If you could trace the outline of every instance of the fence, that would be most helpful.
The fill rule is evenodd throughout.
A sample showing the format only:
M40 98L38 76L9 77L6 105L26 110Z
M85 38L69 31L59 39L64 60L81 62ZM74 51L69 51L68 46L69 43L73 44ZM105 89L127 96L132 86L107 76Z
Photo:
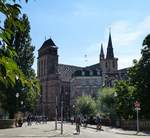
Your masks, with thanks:
M136 120L121 120L120 123L120 127L124 129L127 129L136 130L137 123ZM139 129L142 130L150 130L150 120L140 120L139 123Z

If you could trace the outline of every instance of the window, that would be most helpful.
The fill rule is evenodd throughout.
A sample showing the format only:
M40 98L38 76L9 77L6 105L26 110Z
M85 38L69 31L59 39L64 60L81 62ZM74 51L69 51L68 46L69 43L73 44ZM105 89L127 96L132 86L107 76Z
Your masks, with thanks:
M93 71L90 71L90 76L93 76Z
M85 72L83 70L82 72L82 76L85 76Z
M105 65L106 67L107 69L107 61Z

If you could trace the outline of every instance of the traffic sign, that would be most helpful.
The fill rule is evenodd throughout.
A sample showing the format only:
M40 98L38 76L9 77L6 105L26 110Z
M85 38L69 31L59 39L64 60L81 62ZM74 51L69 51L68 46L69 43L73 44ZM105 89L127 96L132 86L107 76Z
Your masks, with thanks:
M139 101L135 101L134 105L135 107L136 108L140 108L140 102Z
M139 131L139 110L141 110L140 105L140 103L137 99L134 103L135 108L137 113L137 134Z
M134 108L139 111L140 110L142 109L140 108Z

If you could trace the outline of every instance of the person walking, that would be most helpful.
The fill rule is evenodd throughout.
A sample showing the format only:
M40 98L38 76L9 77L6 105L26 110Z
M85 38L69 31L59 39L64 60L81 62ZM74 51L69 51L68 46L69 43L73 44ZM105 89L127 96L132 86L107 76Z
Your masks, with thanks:
M74 118L72 115L71 117L70 121L71 119L71 123L73 126Z
M101 130L101 122L100 115L99 117L97 114L96 119L97 130Z
M80 116L77 116L76 119L76 130L78 134L80 134L80 130L81 120Z
M27 122L28 126L29 126L33 125L31 123L31 115L30 113L27 117Z

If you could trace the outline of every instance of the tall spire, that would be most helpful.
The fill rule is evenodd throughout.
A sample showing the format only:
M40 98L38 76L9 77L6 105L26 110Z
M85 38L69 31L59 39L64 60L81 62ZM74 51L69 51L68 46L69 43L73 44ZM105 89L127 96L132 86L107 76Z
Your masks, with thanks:
M104 60L104 53L103 48L103 44L101 44L101 48L100 55L100 62L103 58Z
M113 59L114 58L114 54L113 49L111 35L111 30L109 30L109 38L108 43L107 52L106 59Z

